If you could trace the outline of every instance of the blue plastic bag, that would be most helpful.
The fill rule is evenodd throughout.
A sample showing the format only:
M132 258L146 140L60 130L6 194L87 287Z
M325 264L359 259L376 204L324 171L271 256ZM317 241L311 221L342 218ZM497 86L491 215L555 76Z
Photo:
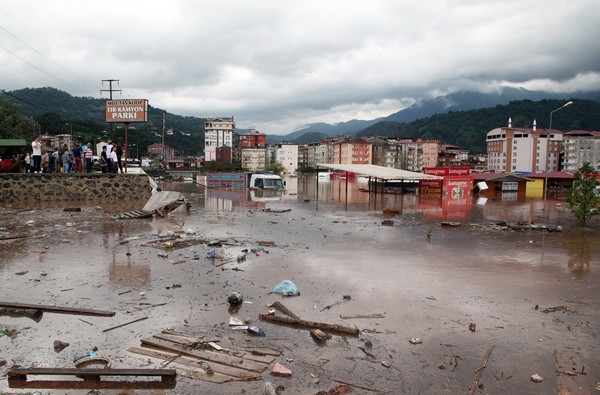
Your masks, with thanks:
M284 280L275 286L273 291L278 294L281 294L285 296L293 296L300 295L300 293L298 288L292 281L286 280Z

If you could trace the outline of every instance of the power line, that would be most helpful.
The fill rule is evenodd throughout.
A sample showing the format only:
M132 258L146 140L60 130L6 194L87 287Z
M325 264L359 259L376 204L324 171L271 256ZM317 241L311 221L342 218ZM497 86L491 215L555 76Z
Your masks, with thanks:
M24 41L14 34L9 31L4 27L0 26L3 30L12 36L17 40L32 50L36 53L70 74L91 85L95 87L95 84L91 83L91 81L84 77L76 73L71 71L65 67L58 63L53 60L30 45Z
M85 94L85 92L79 89L74 87L58 78L54 76L42 69L28 61L22 58L8 49L1 45L0 46L0 47L12 55L16 57L22 61L28 64L34 68L47 75L50 77L55 79L66 86L74 90L74 91L78 91Z

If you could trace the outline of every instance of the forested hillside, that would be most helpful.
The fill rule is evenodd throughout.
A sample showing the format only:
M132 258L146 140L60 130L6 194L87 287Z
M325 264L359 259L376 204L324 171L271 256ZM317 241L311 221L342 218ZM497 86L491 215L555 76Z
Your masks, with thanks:
M34 122L25 129L1 122L0 135L5 138L13 138L18 135L29 140L36 133L47 133L52 135L72 132L75 137L81 136L81 139L91 141L111 138L124 141L124 124L108 124L104 123L105 100L86 97L74 97L66 93L53 88L30 88L9 92L4 92L0 97L4 103L0 102L0 106L11 108L15 105L19 106L22 115L30 117ZM150 106L148 110L148 123L130 123L128 138L129 144L135 144L139 147L146 147L151 144L162 141L163 121L163 114L166 114L165 130L173 129L173 134L165 134L165 144L175 148L181 155L199 155L203 152L204 136L204 119L195 117L188 117L167 113L163 110Z

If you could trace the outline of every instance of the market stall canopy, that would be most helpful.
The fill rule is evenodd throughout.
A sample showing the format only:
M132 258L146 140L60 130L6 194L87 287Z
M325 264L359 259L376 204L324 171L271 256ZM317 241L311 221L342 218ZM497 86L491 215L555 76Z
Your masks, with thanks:
M438 180L443 179L443 177L421 173L374 165L366 164L363 165L359 164L317 164L317 168L326 168L334 170L349 172L364 176L369 176L384 180Z

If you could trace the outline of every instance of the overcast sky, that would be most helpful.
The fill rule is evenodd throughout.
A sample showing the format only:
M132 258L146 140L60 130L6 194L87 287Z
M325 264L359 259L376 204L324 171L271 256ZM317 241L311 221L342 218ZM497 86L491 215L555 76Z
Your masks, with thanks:
M175 114L203 117L235 116L237 128L255 127L266 134L286 134L314 122L334 123L354 119L372 119L399 111L417 101L465 89L491 91L505 85L567 93L579 90L600 90L600 0L429 0L425 1L383 0L226 1L167 0L161 1L3 0L0 4L0 90L51 86L75 96L109 98L100 80L119 79L114 98L148 99L150 104Z

